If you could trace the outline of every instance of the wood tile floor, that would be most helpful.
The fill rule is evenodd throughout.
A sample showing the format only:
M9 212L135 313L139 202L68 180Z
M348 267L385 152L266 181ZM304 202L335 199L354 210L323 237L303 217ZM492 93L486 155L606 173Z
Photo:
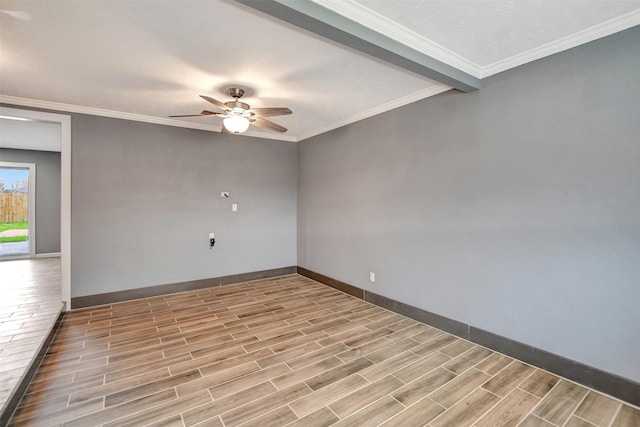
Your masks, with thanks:
M47 258L45 259L0 261L0 409L4 409L18 383L22 379L45 339L64 307L61 301L60 278L60 258Z
M299 275L262 280L69 312L47 356L24 397L10 425L15 426L61 425L66 426L329 426L516 426L583 427L640 426L640 410L528 365L349 296Z

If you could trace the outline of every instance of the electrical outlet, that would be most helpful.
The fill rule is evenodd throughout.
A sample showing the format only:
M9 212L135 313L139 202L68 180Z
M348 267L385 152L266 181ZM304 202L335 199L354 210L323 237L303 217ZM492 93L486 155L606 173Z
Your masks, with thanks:
M229 198L230 197L230 193L228 192L221 192L221 197L225 198Z
M369 278L370 282L375 282L375 274L374 272L370 272L369 274Z

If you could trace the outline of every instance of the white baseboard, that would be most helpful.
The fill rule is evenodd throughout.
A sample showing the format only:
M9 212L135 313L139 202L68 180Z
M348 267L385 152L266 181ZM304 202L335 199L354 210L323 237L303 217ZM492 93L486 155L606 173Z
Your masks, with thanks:
M60 251L55 253L47 253L37 254L36 253L35 258L47 258L60 257L61 255Z

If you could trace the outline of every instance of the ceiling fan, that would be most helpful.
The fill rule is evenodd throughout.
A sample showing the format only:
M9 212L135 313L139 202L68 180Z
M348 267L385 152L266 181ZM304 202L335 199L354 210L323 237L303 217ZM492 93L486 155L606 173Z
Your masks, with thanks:
M223 122L222 133L240 134L246 131L250 125L252 125L271 130L284 133L288 130L280 125L264 118L265 117L285 115L293 114L289 108L282 107L252 108L247 104L239 101L245 92L239 88L231 88L226 92L235 100L224 103L205 95L200 95L200 97L224 111L225 112L215 112L204 110L199 114L181 115L168 116L172 118L185 117L214 116L223 118Z

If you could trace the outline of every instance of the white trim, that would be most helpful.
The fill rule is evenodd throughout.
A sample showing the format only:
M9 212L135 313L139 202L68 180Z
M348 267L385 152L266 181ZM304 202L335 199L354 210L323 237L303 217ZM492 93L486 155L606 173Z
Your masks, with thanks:
M56 114L61 124L61 249L61 298L65 305L66 310L71 310L71 291L72 287L71 266L72 261L71 242L71 212L72 202L71 197L72 179L71 161L72 157L71 124L71 117L67 115L62 115Z
M270 134L259 132L247 131L239 135L242 136L248 136L252 137L261 138L291 142L296 142L300 139L294 136L288 135L274 134L268 133Z
M54 253L43 253L37 254L36 253L35 258L54 258L61 257L61 253L60 252L56 252Z
M71 294L71 288L72 284L71 279L71 117L67 115L42 112L38 111L17 109L0 106L0 114L20 117L30 118L36 120L58 123L61 124L61 232L61 297L62 301L66 303L66 309L70 310ZM3 102L4 97L0 95L0 102Z
M40 100L10 96L6 95L0 95L0 103L12 104L14 105L46 109L84 114L105 117L149 123L185 128L208 131L219 133L221 129L221 125L212 125L182 121L168 118L162 118L138 114L129 113L97 108ZM270 139L296 142L298 139L292 136L276 134L256 132L249 131L241 135Z
M372 30L428 56L476 77L482 66L437 43L432 41L376 12L357 2L347 2L343 0L313 0L313 2L356 22Z
M482 79L498 73L553 54L561 52L580 45L624 30L640 24L640 8L562 38L502 60L483 66L450 50L443 46L434 42L356 2L347 2L343 0L313 0L313 2L356 22L426 55L478 78Z
M578 32L554 41L518 54L484 67L482 67L477 77L484 78L507 70L575 47L607 36L635 26L640 24L640 8L629 13L625 14Z
M37 176L36 163L25 163L23 164L28 165L29 173L28 181L29 179L29 213L28 211L29 218L28 235L29 257L34 259L36 252L36 202L37 204L36 195Z
M376 107L351 116L331 123L325 126L313 130L302 135L299 139L299 141L312 137L367 118L392 110L417 101L423 99L433 96L451 89L451 87L441 84L435 84L427 88L396 99Z

